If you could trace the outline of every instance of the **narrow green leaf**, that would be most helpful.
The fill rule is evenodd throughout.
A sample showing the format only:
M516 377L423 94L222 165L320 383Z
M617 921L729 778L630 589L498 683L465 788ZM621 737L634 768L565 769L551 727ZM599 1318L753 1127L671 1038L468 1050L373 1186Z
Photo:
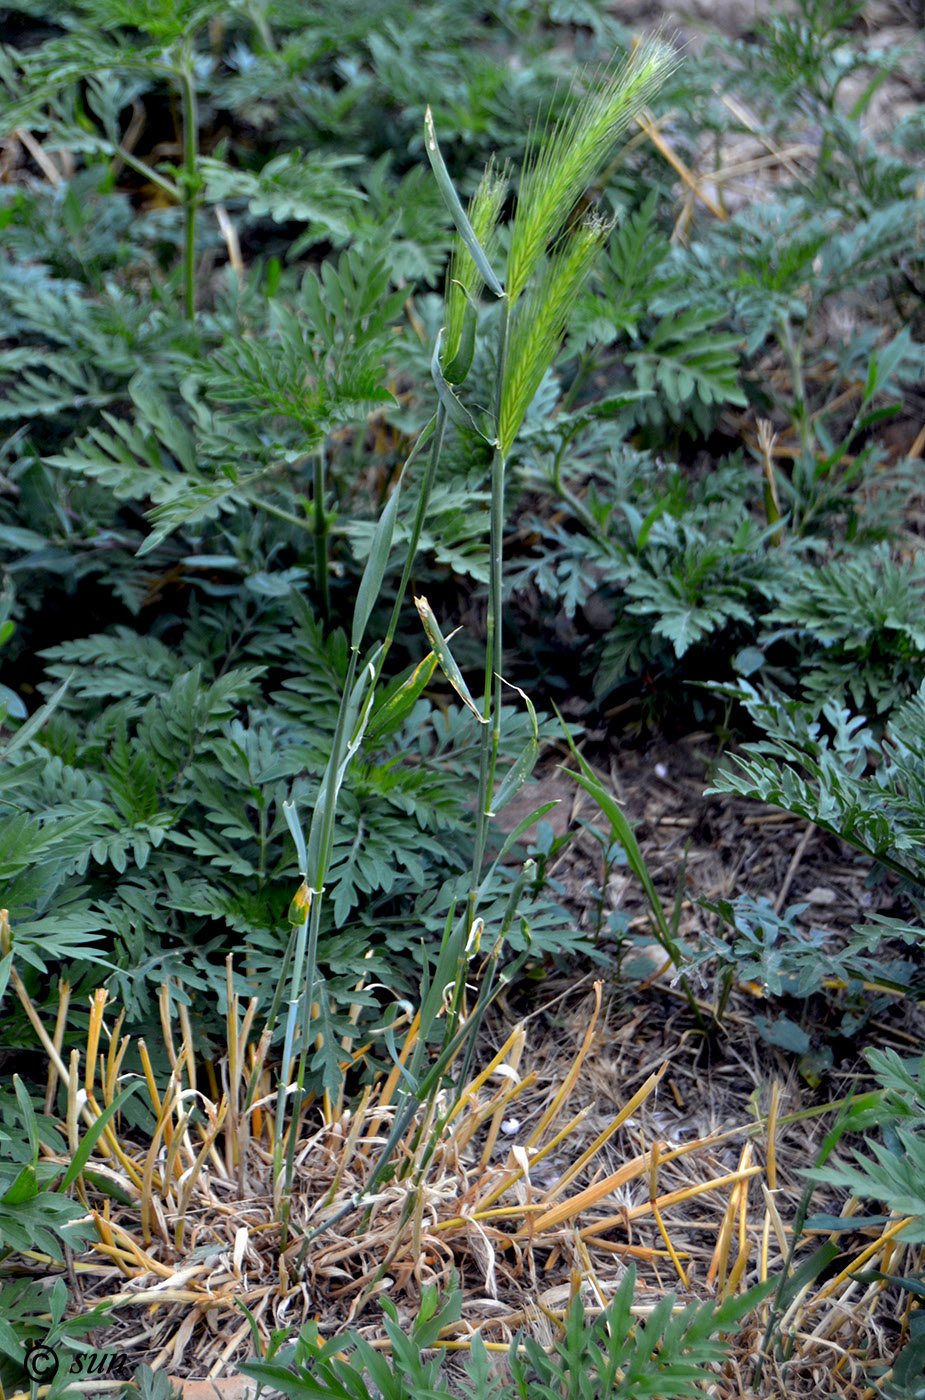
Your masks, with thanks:
M138 1200L111 1177L101 1171L84 1167L83 1176L97 1191L126 1206L137 1207Z
M373 712L366 729L367 741L373 741L395 731L410 713L422 692L432 678L438 659L435 652L431 651L414 669L411 675L391 691Z
M795 1271L787 1280L777 1299L777 1306L785 1310L798 1295L804 1287L810 1284L832 1263L839 1253L839 1247L834 1242L828 1241L815 1250Z
M477 315L468 295L458 282L452 286L459 289L457 296L465 298L455 354L449 359L444 355L444 376L448 384L458 385L465 381L473 362L476 339Z
M648 900L655 924L655 931L660 943L671 956L676 966L680 967L680 953L674 940L645 861L628 820L613 797L598 780L567 732L567 741L582 770L581 774L562 768L594 799L611 825L613 837L624 847L631 870L642 886Z
M355 605L351 635L351 646L358 649L360 645L373 607L380 594L390 554L400 495L401 482L399 480L377 523L370 551L358 591Z
M128 1099L144 1082L139 1079L131 1084L119 1094L85 1133L61 1183L60 1190L65 1191L77 1178L85 1166L104 1129Z
M14 1088L26 1129L33 1160L33 1169L37 1165L39 1154L39 1142L35 1112L29 1095L19 1076L14 1073L13 1078Z
M538 721L535 708L529 696L525 691L515 684L506 680L502 677L502 683L509 688L515 690L523 701L527 709L530 722L532 735L533 739L538 741L539 735L539 730Z
M557 805L561 799L555 799L541 804L522 820L506 838L495 863L495 866L528 829L543 817Z
M593 775L573 772L563 767L562 771L567 772L595 801L610 823L613 836L625 849L631 869L643 885L648 898L660 910L660 904L643 857L630 824L613 797ZM667 935L668 929L663 913L661 918Z
M537 761L539 746L536 739L530 739L505 777L491 801L489 816L494 816L504 808L527 781Z
M304 836L295 801L290 799L282 803L283 812L297 850L299 861L299 868L304 877L308 877L308 861Z
M40 729L60 703L68 689L72 676L68 676L62 684L44 705L39 708L17 731L10 740L0 752L0 756L5 758L27 741Z
M488 440L478 427L472 417L452 389L443 372L440 356L443 339L443 329L437 335L431 361L431 372L440 401L449 419L456 426L473 432L484 440Z
M494 272L463 208L443 160L438 144L431 110L428 105L425 115L426 150L439 187L460 236L468 249L485 284L499 297L504 296L504 289Z
M26 1164L20 1171L15 1179L0 1200L0 1204L11 1207L19 1205L38 1196L39 1190L35 1168L30 1164Z

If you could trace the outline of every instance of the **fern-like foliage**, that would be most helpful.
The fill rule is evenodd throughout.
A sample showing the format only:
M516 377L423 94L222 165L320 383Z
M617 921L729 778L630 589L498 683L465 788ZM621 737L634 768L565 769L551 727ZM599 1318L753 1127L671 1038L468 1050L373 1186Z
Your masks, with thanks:
M885 545L855 557L849 556L820 567L799 566L792 572L788 591L764 617L765 624L779 623L794 630L809 662L802 674L806 698L813 704L830 697L882 715L910 696L925 678L925 628L922 621L925 598L925 570L918 561L898 562L892 560ZM768 636L778 637L782 634L772 627Z
M644 1395L675 1400L699 1395L726 1353L724 1334L732 1331L767 1291L767 1285L721 1304L693 1304L676 1312L674 1295L664 1297L644 1322L637 1322L632 1311L636 1272L631 1266L607 1307L593 1320L586 1316L580 1293L570 1304L561 1339L550 1353L532 1339L517 1335L507 1356L510 1378L494 1369L478 1334L473 1337L460 1390L467 1400L524 1400L537 1395L549 1400L627 1400ZM449 1397L456 1393L444 1371L444 1351L425 1361L424 1352L460 1315L462 1295L457 1288L440 1305L435 1289L428 1287L422 1296L419 1314L406 1335L398 1325L396 1308L386 1299L384 1324L391 1344L386 1356L353 1331L322 1343L314 1322L303 1329L295 1345L287 1347L272 1361L251 1361L242 1367L245 1373L297 1400L367 1399L373 1392L388 1400L402 1400L411 1395Z
M925 866L920 858L925 832L925 686L892 712L879 742L864 715L856 715L830 701L818 713L806 706L758 690L745 682L737 691L729 688L766 736L734 756L735 768L722 770L710 792L737 792L786 809L839 836L902 875L917 889L925 888Z
M90 975L106 981L132 1020L144 1022L150 1005L149 984L180 977L188 991L220 988L228 943L239 950L237 973L270 1004L287 931L284 918L298 874L282 803L291 798L310 809L326 764L349 658L344 633L324 631L303 599L252 594L194 616L192 628L171 646L123 627L47 650L48 685L67 680L67 691L43 729L13 751L0 774L0 797L11 814L0 827L0 874L19 964L46 976L55 964L69 963L75 984ZM439 710L423 696L397 726L383 725L367 740L344 785L329 877L330 899L319 950L334 1047L349 1030L348 1008L359 1004L373 1020L381 1013L374 997L356 990L360 980L385 982L396 990L414 981L422 930L439 937L452 901L464 891L472 836L469 797L479 763L474 719L462 706ZM564 916L549 900L524 901L524 924L514 943L539 950L580 944L580 937L561 932ZM501 773L530 737L528 718L506 706ZM501 917L511 876L502 870L485 898L486 917Z
M320 277L312 271L305 273L296 306L273 305L270 333L258 341L239 341L228 346L202 381L210 398L236 405L238 414L249 419L264 419L267 412L298 422L309 449L339 424L364 416L376 405L393 399L382 387L382 354L391 336L390 327L405 298L401 291L389 293L389 273L383 260L370 260L354 250L341 256L337 267L325 261Z
M724 405L744 405L747 401L739 378L741 337L725 324L727 312L721 299L711 292L692 300L686 257L675 256L656 219L657 193L653 190L639 210L614 231L593 292L584 298L575 319L573 347L606 346L625 339L630 345L618 363L631 371L630 386L638 397L629 418L654 427L687 422L707 433L715 421L717 409Z
M870 1049L865 1053L877 1085L875 1108L860 1116L859 1128L865 1129L863 1147L841 1152L839 1160L813 1170L812 1178L847 1190L855 1197L876 1202L887 1216L906 1221L897 1237L910 1245L925 1241L925 1059L904 1059L893 1050ZM890 1368L890 1380L882 1387L886 1400L918 1400L925 1389L925 1346L921 1327L914 1324ZM880 1276L918 1301L925 1293L921 1272Z

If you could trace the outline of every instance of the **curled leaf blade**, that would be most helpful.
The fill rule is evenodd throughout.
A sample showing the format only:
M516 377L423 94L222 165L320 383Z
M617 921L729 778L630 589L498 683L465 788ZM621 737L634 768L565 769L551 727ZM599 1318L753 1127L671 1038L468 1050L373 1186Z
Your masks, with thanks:
M448 642L443 636L432 609L425 597L415 597L414 601L426 634L442 670L448 681L467 707L471 710L481 724L485 724L489 722L480 712L473 699L460 670L449 649Z

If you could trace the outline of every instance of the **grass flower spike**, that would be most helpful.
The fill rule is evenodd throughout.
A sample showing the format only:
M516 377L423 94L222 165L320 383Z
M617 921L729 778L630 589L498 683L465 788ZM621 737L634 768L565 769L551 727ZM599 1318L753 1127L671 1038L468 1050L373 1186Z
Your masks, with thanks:
M573 115L547 138L546 133L537 133L530 158L522 176L508 259L506 291L512 303L521 295L549 245L559 236L574 206L606 162L613 145L637 112L645 105L677 63L675 55L658 39L641 44L625 64L614 70L596 92L591 92L577 104Z
M510 332L500 398L498 441L502 458L507 458L527 410L556 354L565 331L569 314L611 226L609 221L593 217L583 221L573 236L556 251L514 314Z

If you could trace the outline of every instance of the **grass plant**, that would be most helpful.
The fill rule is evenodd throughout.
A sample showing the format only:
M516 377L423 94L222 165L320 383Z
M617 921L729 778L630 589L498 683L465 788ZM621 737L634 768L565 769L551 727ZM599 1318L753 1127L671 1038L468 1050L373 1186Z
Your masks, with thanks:
M777 1085L765 1116L677 1146L657 1140L602 1175L601 1166L628 1123L648 1114L667 1066L649 1075L600 1132L590 1137L572 1103L596 1038L602 987L594 987L589 1023L562 1080L537 1099L525 1025L515 1026L491 1060L456 1091L443 1090L403 1117L400 1085L421 1036L418 1016L406 1026L391 1073L368 1085L356 1102L325 1098L300 1115L289 1239L275 1207L274 1090L269 1027L255 1040L256 1003L244 1007L233 986L229 959L226 1038L229 1052L220 1085L210 1062L197 1059L187 1007L166 984L159 1001L162 1034L173 1070L158 1084L145 1045L132 1046L101 995L94 1000L85 1047L61 1058L62 1023L49 1035L17 974L13 989L36 1019L48 1057L50 1093L61 1082L70 1147L42 1148L42 1172L72 1185L85 1239L72 1268L97 1333L115 1346L143 1307L154 1318L155 1366L176 1370L188 1345L216 1367L253 1344L266 1361L244 1368L263 1381L298 1396L325 1382L325 1358L361 1347L349 1364L354 1383L376 1354L397 1383L429 1356L448 1359L462 1348L501 1387L487 1358L498 1352L525 1378L564 1366L562 1382L576 1383L563 1349L590 1348L582 1365L602 1397L614 1373L692 1395L722 1354L717 1340L757 1308L765 1340L738 1338L758 1362L783 1377L802 1331L820 1338L839 1331L863 1270L865 1302L850 1315L861 1329L915 1240L915 1214L862 1218L852 1197L837 1219L808 1213L814 1188L781 1190L781 1138L808 1114L783 1114ZM822 1168L844 1136L889 1113L907 1117L919 1089L897 1062L881 1067L883 1088L809 1112L837 1115L816 1160ZM381 1341L357 1343L372 1302L419 1311L406 1345L392 1324ZM686 1292L695 1259L718 1298L697 1312L663 1296L665 1271ZM147 1146L123 1117L131 1094L140 1094L154 1127ZM50 1237L38 1248L19 1243L19 1254L32 1268L52 1265L58 1249ZM221 1322L212 1340L172 1321L205 1310ZM302 1327L296 1350L282 1351L274 1320L283 1301L289 1327ZM313 1318L319 1309L338 1322L337 1345L322 1345ZM716 1154L724 1145L745 1138L735 1169L716 1171ZM458 1278L490 1304L460 1316ZM861 1224L868 1228L854 1258L839 1253L838 1241ZM756 1261L763 1289L746 1291L743 1282ZM712 1233L709 1249L697 1244L706 1211ZM427 1330L438 1296L445 1300L438 1328ZM881 1188L854 1174L851 1188L878 1193ZM347 1047L342 1052L357 1064L370 1047Z
M502 596L505 463L524 415L558 349L569 313L602 240L603 226L594 220L569 233L537 280L535 292L518 305L548 241L558 238L574 205L579 183L607 159L614 137L651 88L674 64L669 51L660 45L648 45L596 97L579 102L565 139L560 131L547 140L522 184L514 220L498 341L491 482L489 586L482 709L475 713L482 727L472 879L465 912L448 914L440 956L420 987L418 1042L402 1078L411 1090L368 1189L375 1185L422 1096L433 1113L437 1090L459 1047L474 1035L492 995L492 979L482 978L473 1014L466 1017L464 989L470 961L478 952L483 922L478 915L489 822L494 811L528 779L537 751L535 713L527 698L534 734L500 788L496 789L502 713ZM277 1179L283 1173L283 1119L291 1113L284 1185L275 1187L285 1218L292 1189L299 1112L313 1040L318 937L340 785L362 739L409 576L449 415L471 421L456 395L470 352L459 353L479 276L491 288L501 287L474 228L490 238L502 206L503 188L488 168L466 215L448 180L429 111L426 147L460 234L451 265L446 311L453 341L438 340L432 368L439 395L429 470L423 479L403 575L386 638L359 662L366 629L388 566L405 467L376 528L354 608L348 668L330 753L305 842L293 804L283 806L297 846L303 881L294 903L296 931L291 964L282 970L290 985L275 1136ZM437 661L450 683L475 710L452 654L424 600L416 600ZM338 1060L322 1025L325 1093L339 1091ZM508 923L517 912L517 884L486 968L495 969ZM434 1066L425 1066L426 1046L437 1034L444 1047ZM298 1054L294 1106L287 1102L298 1029ZM438 352L449 356L455 383L451 387Z

